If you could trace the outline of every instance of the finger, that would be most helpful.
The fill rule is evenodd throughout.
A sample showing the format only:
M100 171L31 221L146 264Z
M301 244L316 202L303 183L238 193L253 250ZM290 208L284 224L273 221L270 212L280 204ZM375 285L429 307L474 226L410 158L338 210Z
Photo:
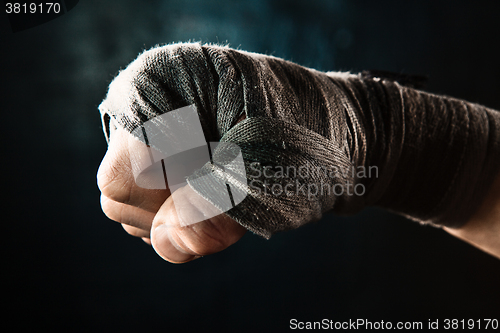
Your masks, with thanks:
M130 235L136 237L145 238L149 238L150 236L150 230L146 230L128 225L126 224L122 224L123 229Z
M151 235L151 242L156 252L167 261L175 263L181 263L190 261L198 257L218 252L235 243L245 234L246 229L224 214L209 218L197 223L190 224L185 222L195 216L206 216L209 203L203 198L194 192L188 185L175 192L175 204L172 196L167 199L154 218ZM183 204L178 205L181 199Z
M101 195L101 206L103 211L107 217L114 221L148 231L150 230L155 214L136 207L121 203L113 200L109 198L104 195Z
M151 241L150 238L144 237L143 236L142 240L149 245L151 245Z
M110 140L110 144L105 156L102 161L97 174L98 187L105 196L114 201L137 207L150 212L155 213L161 206L171 193L168 189L147 189L139 187L135 181L131 163L130 152L143 149L143 144L124 129L118 128L114 132Z

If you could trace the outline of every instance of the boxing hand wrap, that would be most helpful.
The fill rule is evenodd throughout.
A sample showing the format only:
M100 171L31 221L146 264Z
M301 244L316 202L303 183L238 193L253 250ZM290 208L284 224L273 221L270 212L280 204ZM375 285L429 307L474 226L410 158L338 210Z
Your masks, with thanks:
M110 118L133 134L148 120L188 105L195 105L207 141L231 142L241 149L245 169L231 168L230 159L235 156L234 145L220 145L214 152L211 161L188 177L187 182L197 193L223 211L214 185L229 183L236 195L244 199L225 213L249 230L266 238L279 231L296 228L308 222L320 219L325 212L332 211L341 214L353 214L368 206L379 206L414 220L439 226L461 227L478 208L495 176L500 172L500 113L479 105L444 96L438 96L404 86L393 80L347 73L319 72L275 57L241 51L219 46L181 43L154 48L143 53L114 79L100 107L107 139Z

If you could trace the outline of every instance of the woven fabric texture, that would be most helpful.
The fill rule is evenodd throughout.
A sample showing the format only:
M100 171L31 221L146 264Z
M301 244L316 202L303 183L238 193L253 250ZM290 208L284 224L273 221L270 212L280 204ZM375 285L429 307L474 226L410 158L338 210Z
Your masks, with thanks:
M100 106L106 138L108 138L110 120L131 132L149 119L184 106L196 104L206 140L236 143L241 150L246 166L246 182L230 174L218 179L227 182L247 195L243 202L225 213L248 229L266 238L277 232L296 228L306 223L317 220L327 211L343 214L353 214L368 206L378 206L420 222L441 226L458 227L464 224L478 208L494 178L500 171L500 113L480 105L449 97L435 95L403 85L392 78L337 72L320 72L274 57L237 50L222 46L182 43L157 47L143 53L116 77L111 84L107 96ZM221 148L213 155L213 160L187 179L195 191L217 206L217 193L210 192L211 184L192 181L204 173L221 174L218 168L232 153Z

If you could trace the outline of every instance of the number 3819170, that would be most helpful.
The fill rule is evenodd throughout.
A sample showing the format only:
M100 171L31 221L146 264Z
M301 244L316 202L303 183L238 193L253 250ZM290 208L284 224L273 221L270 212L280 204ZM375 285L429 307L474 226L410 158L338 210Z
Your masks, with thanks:
M5 9L7 14L26 14L30 13L33 14L37 13L41 14L46 13L46 14L53 13L60 13L61 9L60 3L39 3L41 4L33 3L6 3Z
M471 319L467 320L461 319L463 320L453 319L444 319L444 329L448 330L449 329L455 330L456 329L490 329L497 330L499 326L499 323L497 319L489 319L475 320Z

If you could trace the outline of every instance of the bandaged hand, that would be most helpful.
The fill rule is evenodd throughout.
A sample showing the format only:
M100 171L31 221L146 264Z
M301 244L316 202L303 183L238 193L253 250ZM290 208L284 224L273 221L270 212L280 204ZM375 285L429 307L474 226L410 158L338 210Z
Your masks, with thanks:
M423 223L452 228L461 228L477 211L500 168L500 117L498 112L479 105L443 96L432 95L383 77L345 73L323 73L276 58L212 45L178 44L155 48L142 54L115 78L100 108L109 148L98 173L98 183L102 193L102 207L107 216L123 224L128 233L151 241L156 251L164 258L173 262L183 262L221 250L234 243L248 230L267 238L278 232L295 228L320 218L327 211L343 214L354 214L367 206L378 206ZM238 147L244 162L244 168L231 168L226 162L233 152L224 145L212 152L211 160L186 179L187 184L174 192L175 201L168 189L150 189L139 186L131 152L142 149L147 142L137 134L146 122L190 104L195 107L207 142L232 143ZM221 184L226 184L234 197L244 198L229 209L222 204L228 192L212 189ZM222 214L209 213L215 206Z
M109 218L121 223L126 232L136 237L140 237L147 243L153 245L157 253L166 260L175 263L183 263L205 255L220 251L237 241L244 235L246 229L226 216L221 215L184 227L175 209L169 188L162 190L145 189L138 186L134 178L130 151L141 148L141 143L124 129L111 127L109 144L107 152L99 168L97 177L99 187L102 193L101 198L102 209ZM187 186L178 190L179 199L187 204L183 207L191 214L197 212L209 203Z

